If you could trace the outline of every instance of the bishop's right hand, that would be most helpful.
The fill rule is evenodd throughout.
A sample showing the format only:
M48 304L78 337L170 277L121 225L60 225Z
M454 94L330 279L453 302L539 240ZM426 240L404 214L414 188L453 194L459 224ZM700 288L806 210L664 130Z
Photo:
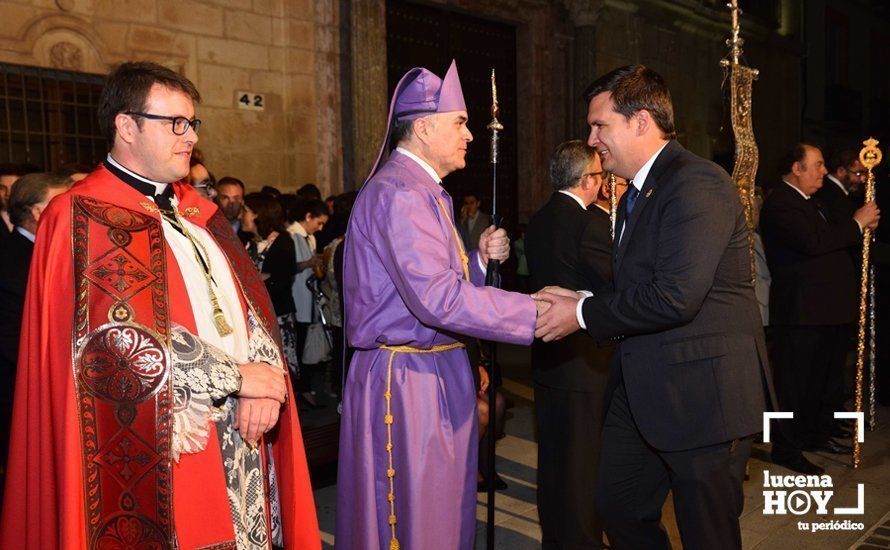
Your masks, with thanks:
M242 384L236 395L247 398L267 398L276 400L280 403L284 403L286 399L286 389L285 374L281 369L265 363L246 363L239 365L239 370L242 376Z

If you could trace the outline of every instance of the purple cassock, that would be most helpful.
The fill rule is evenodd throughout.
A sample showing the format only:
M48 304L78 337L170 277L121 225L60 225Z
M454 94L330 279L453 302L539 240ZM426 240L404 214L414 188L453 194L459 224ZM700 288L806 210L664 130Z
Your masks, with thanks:
M467 354L458 341L463 336L520 344L531 344L537 311L531 297L483 286L484 276L476 252L464 255L455 229L450 196L418 160L397 150L381 165L379 160L355 203L347 232L343 283L348 341L356 349L345 385L339 459L336 540L338 550L367 549L470 549L474 544L478 437L475 386ZM396 87L389 120L405 120L438 112L465 110L454 63L443 81L425 69L411 69Z

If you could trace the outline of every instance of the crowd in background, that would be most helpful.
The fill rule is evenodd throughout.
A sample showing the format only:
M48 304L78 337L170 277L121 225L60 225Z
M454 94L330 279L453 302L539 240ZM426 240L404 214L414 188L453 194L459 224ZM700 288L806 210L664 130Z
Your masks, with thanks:
M198 149L192 157L189 181L200 193L217 204L248 251L264 280L277 315L287 362L294 386L303 407L324 408L327 401L338 398L341 385L339 366L342 362L342 304L338 279L342 258L341 244L345 234L348 218L357 193L349 192L323 199L319 188L311 183L304 184L294 193L282 193L277 187L266 185L259 191L247 193L245 183L236 177L227 176L216 179L206 165L202 154Z

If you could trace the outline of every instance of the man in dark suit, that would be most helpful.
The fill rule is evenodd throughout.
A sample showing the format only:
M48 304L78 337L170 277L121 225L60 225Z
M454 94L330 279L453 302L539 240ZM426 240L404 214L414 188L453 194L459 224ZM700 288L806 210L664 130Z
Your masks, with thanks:
M744 504L742 482L752 443L750 435L760 431L767 402L764 389L769 377L761 320L749 274L748 233L743 210L732 180L720 167L685 150L675 141L671 95L660 75L641 65L619 68L597 79L588 90L590 136L587 142L602 155L604 169L633 181L619 204L613 253L613 286L582 299L560 289L558 297L542 291L535 296L552 303L550 309L540 318L536 335L550 341L584 327L593 338L620 340L609 387L596 494L597 506L612 548L671 548L660 518L664 500L671 490L684 548L741 548L739 519Z
M0 254L4 260L0 264L0 463L5 464L9 433L18 349L25 294L38 219L50 200L67 189L71 183L67 177L42 173L31 173L20 178L12 185L8 201L9 213L14 229L0 245Z
M857 203L862 204L862 196L858 195L865 179L867 172L861 163L856 152L852 150L843 150L831 157L830 172L826 175L822 186L814 195L825 212L831 223L837 223L851 219L857 207Z
M11 188L13 184L20 176L20 172L19 167L8 163L0 164L0 243L12 234L13 226L9 219L8 208L8 201Z
M532 368L534 380L538 443L538 507L544 549L581 548L602 548L602 527L595 510L594 492L603 416L603 399L613 345L601 346L584 334L578 333L557 342L535 341L532 346ZM553 155L550 165L550 179L555 191L546 205L533 216L526 231L526 251L532 292L553 285L575 290L600 288L611 280L611 243L609 214L594 205L603 182L602 166L595 149L578 140L562 143Z
M473 250L478 248L479 239L482 233L487 227L491 225L491 215L481 211L481 203L476 195L470 193L464 195L459 224L458 228L466 250Z
M802 450L820 450L835 453L849 453L850 448L831 439L831 430L837 424L832 413L842 410L844 398L843 366L851 346L852 328L857 315L857 254L863 227L877 227L879 212L875 204L870 203L848 214L839 211L837 223L832 223L834 215L820 204L816 196L826 172L821 151L815 146L801 143L783 161L783 180L766 199L761 214L761 230L772 280L770 292L770 322L775 335L775 385L782 411L794 411L794 421L784 422L775 433L771 457L775 463L803 473L820 474L823 470L803 457Z

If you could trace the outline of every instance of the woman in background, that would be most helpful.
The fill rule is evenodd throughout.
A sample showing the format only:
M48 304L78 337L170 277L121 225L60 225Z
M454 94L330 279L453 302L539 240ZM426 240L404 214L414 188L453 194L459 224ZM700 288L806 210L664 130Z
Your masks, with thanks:
M315 270L323 270L323 259L315 254L316 246L314 234L321 230L327 222L329 217L327 205L319 199L299 199L289 203L287 232L292 235L295 257L296 275L293 280L292 295L296 310L296 345L301 354L304 348L310 324L318 321L313 293L306 283L313 284L316 278ZM318 365L301 362L302 367L298 381L295 385L305 403L314 408L320 408L313 385L313 379Z
M247 247L250 254L262 276L271 299L280 329L285 358L290 372L297 372L299 368L299 357L295 331L296 310L291 291L297 265L293 242L284 227L284 216L282 207L276 199L267 194L254 192L245 196L243 209L240 218L242 231L250 235Z

